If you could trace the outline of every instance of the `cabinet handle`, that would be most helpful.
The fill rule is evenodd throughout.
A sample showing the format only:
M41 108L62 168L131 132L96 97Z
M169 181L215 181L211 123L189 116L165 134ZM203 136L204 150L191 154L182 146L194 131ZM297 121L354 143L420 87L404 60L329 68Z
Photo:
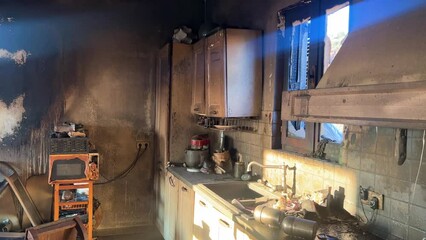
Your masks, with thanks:
M210 114L215 115L219 112L216 111L210 111Z
M197 112L201 109L198 108L194 108L193 110Z
M172 187L176 187L175 186L174 182L171 176L169 176L169 183Z
M199 204L203 207L206 207L206 205L203 201L199 200Z
M187 192L188 190L188 189L184 187L180 188L183 190L181 191Z
M230 228L230 224L225 221L226 220L220 219L219 218L219 223L223 226L227 228Z

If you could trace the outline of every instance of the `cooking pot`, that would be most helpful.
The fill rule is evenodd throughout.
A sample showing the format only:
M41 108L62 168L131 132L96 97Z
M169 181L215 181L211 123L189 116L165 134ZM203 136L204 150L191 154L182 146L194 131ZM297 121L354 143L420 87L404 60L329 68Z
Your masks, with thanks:
M207 149L186 149L185 152L185 162L188 171L195 171L199 170L202 166L204 162L204 161L208 160L209 156L209 150Z

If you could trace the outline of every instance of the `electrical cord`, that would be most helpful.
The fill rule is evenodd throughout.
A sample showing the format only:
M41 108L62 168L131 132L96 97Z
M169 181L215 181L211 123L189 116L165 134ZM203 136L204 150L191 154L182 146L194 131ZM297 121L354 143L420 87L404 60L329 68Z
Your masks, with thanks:
M138 151L135 158L131 164L123 171L112 179L107 179L107 181L103 182L94 183L94 185L102 185L110 183L120 179L124 178L133 170L136 165L138 161L141 157L146 151L149 145L145 144L145 148L141 152L142 147L141 143L138 147Z
M367 225L372 223L375 222L376 219L378 214L378 209L374 209L373 213L372 214L370 220L367 216L364 208L364 203L363 205L361 194L359 199L364 216L366 220L366 221L365 223L361 217L358 218L365 224L367 224ZM361 187L360 185L361 189L363 189L362 186Z

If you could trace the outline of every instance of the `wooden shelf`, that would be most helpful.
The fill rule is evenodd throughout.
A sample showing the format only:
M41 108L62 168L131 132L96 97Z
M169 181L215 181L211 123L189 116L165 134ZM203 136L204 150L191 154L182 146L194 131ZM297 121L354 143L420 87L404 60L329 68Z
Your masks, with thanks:
M89 201L77 201L79 202L75 201L77 202L59 202L58 205L61 206L67 206L80 205L89 204Z
M88 240L92 240L93 222L93 184L92 180L87 182L80 182L72 184L68 182L60 183L54 183L54 221L59 220L60 212L74 210L86 209L88 220L87 224L83 224L86 226L87 230ZM80 201L60 202L60 191L67 190L75 190L78 189L88 189L88 201Z

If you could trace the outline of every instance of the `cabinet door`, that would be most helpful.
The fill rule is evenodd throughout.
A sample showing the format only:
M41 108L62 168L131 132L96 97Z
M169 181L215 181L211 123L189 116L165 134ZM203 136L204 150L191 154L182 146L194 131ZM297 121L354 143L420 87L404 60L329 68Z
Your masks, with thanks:
M165 195L165 178L166 180L165 172L166 164L169 160L168 150L169 146L168 138L169 134L169 120L170 84L170 45L168 44L160 50L157 63L156 99L155 146L155 161L156 163L155 180L156 207L157 215L156 223L158 228L161 229L162 234L164 235L163 231L164 227Z
M236 239L234 233L234 224L233 220L227 217L217 210L213 208L213 214L215 217L215 221L217 221L217 240L227 239L228 240Z
M193 62L192 97L192 101L191 112L195 114L205 114L205 39L202 39L193 45Z
M233 227L235 227L235 239L238 240L251 240L254 238L250 238L249 234L247 233L246 232L242 227L237 224Z
M177 218L178 200L178 181L169 171L166 175L166 194L165 199L166 199L164 219L164 236L165 240L174 240L176 235L176 222Z
M206 58L207 78L207 87L206 91L207 95L207 104L206 115L214 117L225 117L225 108L226 110L225 101L226 91L225 84L226 86L225 77L226 64L225 53L225 32L222 30L211 36L207 38L207 54Z
M194 213L193 236L192 240L201 240L208 239L213 240L217 239L217 222L212 214L213 207L202 197L199 194L195 194L194 207Z
M177 229L178 235L177 239L182 240L187 240L192 239L193 233L194 206L194 191L189 187L183 183L184 182L179 181L179 189L178 210L178 214Z

